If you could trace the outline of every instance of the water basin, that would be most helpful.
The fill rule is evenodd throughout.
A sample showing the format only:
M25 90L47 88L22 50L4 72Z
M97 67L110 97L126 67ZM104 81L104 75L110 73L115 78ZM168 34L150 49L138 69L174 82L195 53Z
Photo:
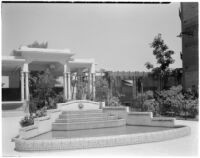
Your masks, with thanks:
M109 136L118 135L131 134L144 133L160 131L170 130L175 128L179 128L181 126L176 126L172 128L168 127L160 127L142 126L130 126L126 125L128 126L124 126L109 128L104 128L92 129L82 130L64 131L51 131L37 136L29 139L30 140L47 140L54 139L73 138L77 138L94 137Z

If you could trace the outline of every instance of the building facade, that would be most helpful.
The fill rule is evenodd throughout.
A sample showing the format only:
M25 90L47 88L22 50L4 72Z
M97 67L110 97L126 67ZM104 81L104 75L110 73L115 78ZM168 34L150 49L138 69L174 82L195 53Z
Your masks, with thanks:
M198 49L199 51L198 42L198 2L183 2L185 3L181 3L181 7L179 13L179 14L181 21L182 32L181 32L180 36L182 39L182 52L183 72L183 87L186 89L190 88L194 88L198 89L198 80L199 82L198 75L198 64L199 66L198 57Z

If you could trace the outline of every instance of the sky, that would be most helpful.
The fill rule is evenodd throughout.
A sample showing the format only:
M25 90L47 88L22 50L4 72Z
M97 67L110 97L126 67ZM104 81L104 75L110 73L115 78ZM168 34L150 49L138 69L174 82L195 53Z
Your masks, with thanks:
M173 57L176 61L170 68L178 68L182 67L182 62L180 58L181 44L181 39L177 37L181 31L181 22L179 18L178 11L181 3L176 2L168 4L69 4L41 3L37 4L29 3L14 3L2 4L2 55L11 55L13 50L18 48L22 45L27 45L33 43L34 41L43 42L48 42L48 48L57 49L63 49L68 48L75 54L74 58L94 58L97 65L97 69L101 69L101 68L112 71L148 71L143 64L148 61L156 65L156 61L151 49L150 44L158 33L161 33L164 40L171 50L175 51Z

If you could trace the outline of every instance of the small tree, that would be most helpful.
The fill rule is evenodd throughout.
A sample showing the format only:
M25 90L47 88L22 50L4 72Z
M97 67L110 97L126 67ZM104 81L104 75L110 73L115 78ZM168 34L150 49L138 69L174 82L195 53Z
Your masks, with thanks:
M147 69L151 69L153 74L154 75L159 76L160 80L160 89L166 88L166 83L167 77L169 74L169 68L170 64L173 64L175 60L172 57L172 56L174 53L175 52L171 50L170 51L168 47L164 42L164 41L161 36L161 34L159 34L154 38L153 42L149 45L153 48L153 54L156 58L157 62L159 65L158 67L154 67L150 62L146 62L145 65Z

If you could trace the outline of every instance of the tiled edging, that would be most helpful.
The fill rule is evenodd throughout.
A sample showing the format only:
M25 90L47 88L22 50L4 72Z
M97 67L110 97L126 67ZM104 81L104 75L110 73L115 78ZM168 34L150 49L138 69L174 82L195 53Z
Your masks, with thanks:
M30 151L61 150L84 149L87 148L97 148L115 146L131 145L145 143L156 142L173 139L189 135L190 133L190 127L184 126L185 127L176 128L164 131L146 133L132 134L123 135L111 136L96 137L82 138L61 139L43 140L32 140L16 139L15 142L15 149L18 151Z

